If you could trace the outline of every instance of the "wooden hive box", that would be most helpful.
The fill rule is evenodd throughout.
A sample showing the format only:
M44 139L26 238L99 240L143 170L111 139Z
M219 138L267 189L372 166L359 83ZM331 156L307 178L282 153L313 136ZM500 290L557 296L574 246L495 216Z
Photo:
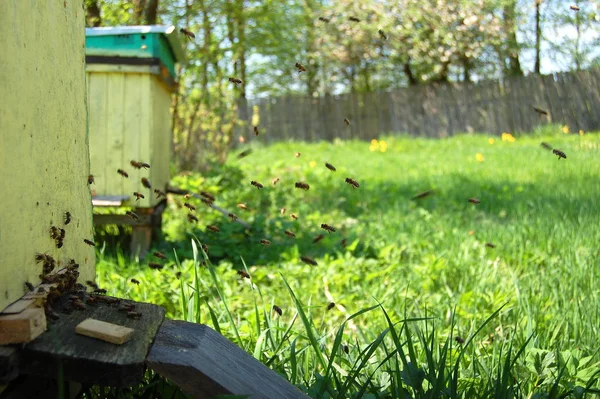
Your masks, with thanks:
M133 26L127 27L86 28L86 65L89 117L91 170L96 182L91 190L96 204L133 206L139 208L152 208L160 201L152 191L156 188L164 191L170 179L171 125L170 107L172 94L176 87L176 63L184 61L183 52L177 37L180 33L172 26ZM130 164L131 159L151 164L150 169L134 169ZM150 181L153 189L144 188L140 180L144 177ZM129 174L129 178L124 178L116 172L121 168ZM137 201L132 192L140 192L146 197Z
M31 0L2 2L0 16L0 36L3 50L0 54L0 177L2 192L0 215L0 310L25 295L25 281L35 285L39 284L42 265L35 262L36 253L45 253L54 257L62 268L72 257L80 264L80 281L93 280L95 275L95 250L84 243L83 239L93 239L92 211L90 191L87 181L89 170L89 159L84 65L85 61L84 12L80 2L68 1ZM64 228L65 234L62 248L58 248L50 235L50 226ZM63 218L67 210L73 217L67 226Z

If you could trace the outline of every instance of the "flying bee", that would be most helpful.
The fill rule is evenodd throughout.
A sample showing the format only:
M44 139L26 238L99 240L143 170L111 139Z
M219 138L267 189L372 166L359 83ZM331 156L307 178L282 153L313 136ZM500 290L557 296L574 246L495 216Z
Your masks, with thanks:
M306 67L301 64L298 61L295 65L296 69L297 67L298 73L305 72L307 71Z
M347 244L347 240L348 239L344 238L340 241L340 245L344 248L346 248Z
M541 115L548 115L548 111L535 107L533 107L534 111Z
M94 177L91 173L89 176L88 174L88 178L87 181L89 185L94 184L95 180L94 181Z
M492 248L496 248L496 245L490 242L489 242L484 245L487 247Z
M142 185L146 188L150 189L152 188L151 185L150 181L146 178L142 178L141 181Z
M296 158L299 158L301 155L301 153L299 152L295 152L294 154Z
M64 224L67 225L71 222L72 218L71 217L71 213L67 211L64 215Z
M331 302L327 305L327 309L326 307L327 311L328 311L334 308L336 304L334 303L336 302Z
M259 130L258 126L254 126L253 129L256 136L260 135L259 134Z
M349 346L347 344L343 344L345 345L342 345L342 350L347 354L349 354Z
M153 254L153 256L158 257L156 258L165 259L166 261L167 257L164 254L158 251L155 251Z
M423 199L429 196L434 193L434 190L427 190L412 197L411 200L414 200Z
M349 119L348 118L344 118L344 121L347 126L351 126L349 125L351 124Z
M242 270L238 270L237 273L241 278L243 278L250 279L251 277L246 271Z
M268 246L272 244L271 243L269 240L265 239L261 239L260 242L260 244L264 246Z
M387 40L387 36L384 32L383 30L379 29L378 32L380 36L384 41Z
M213 201L207 198L201 198L201 202L205 204L210 207L212 207L213 203Z
M317 235L313 240L312 243L315 244L319 242L324 239L325 236L322 234Z
M283 215L285 215L286 211L286 208L281 208L280 210L280 214Z
M330 170L335 172L336 170L336 169L333 165L329 163L325 163L326 168Z
M575 5L571 5L570 8L571 10L575 11L579 11L580 9L579 7Z
M553 149L553 154L557 155L559 161L562 158L566 159L567 158L565 153L562 151L557 149Z
M155 270L159 270L163 269L164 265L157 263L155 263L151 262L153 263L148 263L149 268Z
M458 336L457 335L454 339L457 343L461 345L465 343L465 341L462 337Z
M186 202L185 204L184 202L184 206L190 210L191 211L195 211L196 209L196 207Z
M282 316L282 310L279 306L275 305L273 305L273 311L277 313L280 316Z
M325 17L319 17L318 20L323 22L328 23L330 22L330 19Z
M130 216L131 218L135 220L139 220L139 218L137 214L132 211L126 211L126 215Z
M354 188L358 188L359 187L359 183L355 180L349 177L345 179L345 182L349 184Z
M136 280L138 279L132 278L130 280L131 283L138 285L140 284L140 281Z
M141 312L131 311L129 312L127 312L127 317L133 319L137 319L137 320L141 319L142 315L142 313Z
M251 181L251 185L252 185L256 187L258 188L256 189L262 189L264 186L260 183L256 181Z
M321 228L329 232L330 233L335 232L336 230L333 226L323 223L322 225L321 223Z
M296 214L292 213L291 212L290 216L292 219L297 220L298 220L298 216Z
M230 82L234 83L236 86L243 83L244 82L240 79L234 77L230 77L228 78L229 82Z
M201 247L205 254L206 253L208 256L208 247L207 245L202 243L201 246Z
M247 149L238 154L238 158L240 159L244 158L249 155L252 151L252 149Z
M93 241L88 239L83 239L83 242L90 246L91 246L95 247L96 245L97 244Z
M198 218L192 214L190 212L187 216L189 222L198 222Z
M158 189L154 189L154 194L155 192L156 196L157 199L161 197L161 196L166 198L166 193L165 193L162 191Z
M25 284L28 290L30 291L34 291L35 287L29 282L26 281Z
M136 169L141 169L141 163L134 160L131 160L130 163L130 165Z
M348 18L349 20L353 22L358 22L356 23L360 22L360 19L356 17L352 16Z
M182 274L181 270L180 272L179 270L178 272L176 272L175 276L177 279L181 279L180 278Z
M310 187L307 183L301 182L296 182L294 187L305 190L309 190L310 188Z
M118 169L117 172L119 174L123 177L127 178L129 177L128 173L123 170L124 169Z
M240 209L247 211L249 211L249 209L245 203L238 203L237 206Z
M548 144L544 142L543 141L540 145L545 149L551 151L554 149Z
M285 235L286 235L290 237L294 238L296 237L295 233L294 233L290 231L286 230L284 231Z
M136 200L137 202L140 198L143 199L145 198L144 195L138 192L133 192L133 194L136 198Z
M211 225L207 225L207 230L209 230L213 232L219 232L220 230L217 226Z
M195 34L192 32L184 28L180 28L180 32L186 36L190 41L193 41L195 38Z
M479 204L481 202L480 199L473 197L474 198L470 198L469 197L468 202L474 204Z
M228 216L232 222L236 221L238 219L237 215L233 214L234 213L229 213Z
M272 181L272 184L275 185L280 181L280 178L279 177L275 177Z
M207 192L203 191L201 191L200 194L201 196L206 198L213 202L215 201L215 197L211 194Z

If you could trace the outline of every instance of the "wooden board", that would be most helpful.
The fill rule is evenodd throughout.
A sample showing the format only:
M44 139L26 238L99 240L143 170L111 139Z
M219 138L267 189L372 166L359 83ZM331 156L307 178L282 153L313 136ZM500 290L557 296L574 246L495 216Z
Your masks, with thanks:
M224 394L247 395L254 399L280 399L309 398L305 394L233 343L207 326L180 321L166 320L160 328L147 359L148 366L172 381L185 391L195 397L206 398Z
M131 339L134 333L133 329L119 325L94 319L88 318L76 326L75 331L78 334L99 339L103 341L119 345L123 344Z
M63 297L53 307L60 317L57 321L49 323L47 331L25 347L21 352L21 359L19 368L20 374L29 374L58 379L58 369L62 366L63 377L68 380L121 387L130 386L140 381L143 375L144 362L155 335L164 317L164 309L155 305L143 303L136 303L136 310L143 313L142 319L136 320L127 318L126 314L118 311L118 306L101 303L95 306L89 305L82 311L73 310L71 314L61 313L69 301ZM88 317L121 325L135 330L132 340L119 346L81 335L75 334L75 327Z
M28 308L17 314L12 314L0 315L0 345L20 343L27 343L34 340L46 330L46 320L43 308Z
M113 196L108 195L104 196L92 196L92 205L96 207L117 207L121 206L123 202L128 200L131 197L127 195L115 195Z

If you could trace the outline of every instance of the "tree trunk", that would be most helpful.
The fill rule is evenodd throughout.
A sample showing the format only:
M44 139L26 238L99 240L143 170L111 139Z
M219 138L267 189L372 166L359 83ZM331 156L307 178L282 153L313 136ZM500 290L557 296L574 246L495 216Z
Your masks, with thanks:
M509 76L522 76L523 72L521 66L519 56L519 46L517 41L515 24L516 4L516 0L512 0L505 5L503 11L504 27L504 31L506 39L506 50L509 61L509 68L507 72Z
M98 0L88 0L87 3L86 13L87 25L91 27L98 27L102 25L102 22L100 8L98 4Z
M536 33L535 48L535 60L534 73L539 75L541 68L541 21L540 8L542 0L535 0L535 29Z
M145 18L146 24L151 25L155 25L157 22L157 14L159 2L159 0L148 0L145 11Z
M405 61L403 68L404 68L404 72L408 80L409 84L409 86L416 86L418 83L418 81L414 75L410 66L410 60L406 62Z
M235 9L236 15L237 28L238 38L238 44L237 49L240 72L240 78L244 83L240 87L239 97L246 98L246 50L246 20L244 6L244 0L237 0Z
M141 25L142 23L142 18L145 7L146 0L133 0L133 24L136 25Z

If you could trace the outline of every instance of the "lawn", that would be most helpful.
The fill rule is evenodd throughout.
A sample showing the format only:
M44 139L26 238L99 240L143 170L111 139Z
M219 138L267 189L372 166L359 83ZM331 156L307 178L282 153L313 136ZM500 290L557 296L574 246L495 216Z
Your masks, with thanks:
M600 267L600 137L596 134L566 134L555 126L526 135L464 135L438 140L391 136L365 142L253 144L251 155L241 159L234 152L227 163L202 173L182 173L173 178L173 185L215 194L216 204L253 226L250 231L196 200L198 223L189 223L183 197L172 197L164 222L165 243L156 247L170 258L162 272L151 269L107 245L101 251L97 268L99 284L112 294L165 306L168 316L211 325L315 398L478 397L581 397L587 392L599 393ZM560 159L539 145L543 141L565 152L568 159ZM298 180L311 185L307 191L293 187ZM431 188L434 192L423 199L410 198ZM299 260L306 255L319 263L314 267ZM337 228L333 234L320 228L323 222ZM357 189L344 182L350 176L361 185ZM241 278L236 272L247 269L252 279ZM250 185L252 179L265 185L262 191ZM207 263L199 243L209 246ZM218 226L221 232L208 232L207 224ZM336 172L325 168L325 161L335 166ZM141 281L139 287L129 282L130 277ZM269 239L271 246L261 245L260 239ZM317 243L312 242L320 233L325 237ZM285 235L285 229L296 234L295 238ZM236 207L245 202L248 212ZM273 308L274 304L282 310L281 317ZM466 201L475 196L480 204Z

